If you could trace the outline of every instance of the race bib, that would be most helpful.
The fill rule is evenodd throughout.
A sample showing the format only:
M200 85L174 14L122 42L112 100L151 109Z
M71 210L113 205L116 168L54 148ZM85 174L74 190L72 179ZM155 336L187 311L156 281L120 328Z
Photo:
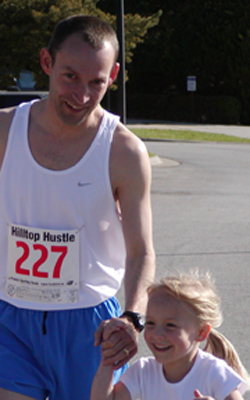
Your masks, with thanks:
M78 301L79 295L79 232L70 230L59 231L28 227L14 224L9 224L8 231L8 256L7 275L6 292L8 296L17 299L28 301L53 304L66 303L74 303Z

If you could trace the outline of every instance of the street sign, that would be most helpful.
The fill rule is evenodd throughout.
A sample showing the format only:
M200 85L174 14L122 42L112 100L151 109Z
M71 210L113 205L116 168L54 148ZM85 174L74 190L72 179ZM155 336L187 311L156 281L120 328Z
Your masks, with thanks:
M196 91L196 76L188 76L187 79L187 91L193 92Z

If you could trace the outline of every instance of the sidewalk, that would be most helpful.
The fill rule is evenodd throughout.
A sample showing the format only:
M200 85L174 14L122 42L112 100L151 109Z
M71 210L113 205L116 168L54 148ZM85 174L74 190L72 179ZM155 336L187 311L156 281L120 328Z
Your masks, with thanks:
M250 139L250 126L226 125L213 125L203 124L185 123L163 122L158 123L154 122L153 123L145 121L146 122L140 121L132 121L132 120L125 125L129 128L128 129L133 127L136 128L160 129L183 130L190 130L203 132L223 134L233 136Z

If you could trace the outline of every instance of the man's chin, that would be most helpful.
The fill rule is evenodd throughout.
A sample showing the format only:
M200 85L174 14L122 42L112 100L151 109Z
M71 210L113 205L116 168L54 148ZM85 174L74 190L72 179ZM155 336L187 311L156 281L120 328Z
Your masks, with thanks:
M78 126L84 123L88 118L92 111L90 110L86 111L88 112L82 113L80 114L82 115L72 115L60 114L59 116L62 122L66 125L74 127L74 126Z

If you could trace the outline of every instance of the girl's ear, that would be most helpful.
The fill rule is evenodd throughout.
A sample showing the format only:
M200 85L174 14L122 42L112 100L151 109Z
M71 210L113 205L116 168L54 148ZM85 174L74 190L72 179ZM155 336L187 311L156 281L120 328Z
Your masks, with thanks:
M208 337L211 330L211 326L210 324L206 324L200 328L198 335L196 339L197 341L201 342L207 339L207 337Z

